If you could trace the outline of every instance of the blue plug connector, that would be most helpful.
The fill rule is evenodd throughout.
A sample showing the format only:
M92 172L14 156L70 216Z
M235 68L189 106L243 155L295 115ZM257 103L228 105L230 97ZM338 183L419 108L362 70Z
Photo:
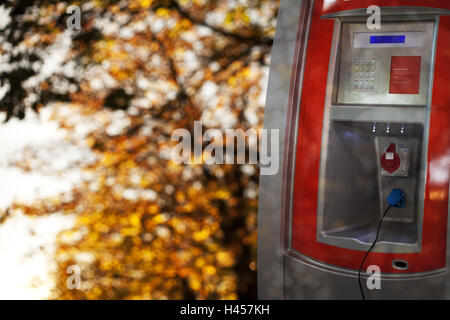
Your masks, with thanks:
M405 192L401 189L393 189L391 193L389 195L387 199L389 206L401 208L405 208L406 204L406 199Z

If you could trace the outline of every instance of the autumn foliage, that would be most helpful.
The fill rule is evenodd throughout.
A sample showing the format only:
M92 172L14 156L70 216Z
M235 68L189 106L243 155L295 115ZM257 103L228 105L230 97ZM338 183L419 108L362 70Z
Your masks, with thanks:
M18 58L26 66L20 71L3 72L0 76L1 83L10 83L11 88L0 102L0 107L9 117L22 117L27 110L53 106L55 119L61 127L73 132L73 143L89 148L94 158L80 164L84 169L83 181L68 194L49 199L41 199L32 204L16 203L8 210L20 210L30 215L46 215L58 212L77 216L75 226L59 235L55 259L58 265L52 299L241 299L256 298L256 252L258 167L251 165L177 165L170 160L171 133L178 128L193 130L194 121L201 120L205 130L209 128L261 128L263 119L264 89L278 6L278 0L206 1L131 0L127 1L19 1L9 1L11 21L1 32L3 41L0 47L3 54L9 54L10 64L15 55L12 48L24 46L29 49ZM65 37L71 40L61 68L50 75L33 80L43 66L40 54ZM68 32L65 25L66 9L69 4L78 4L82 10L82 29L78 32ZM67 267L76 264L82 269L82 289L70 290L66 287ZM23 167L31 160L24 158L16 164ZM20 28L22 35L15 36L12 28Z

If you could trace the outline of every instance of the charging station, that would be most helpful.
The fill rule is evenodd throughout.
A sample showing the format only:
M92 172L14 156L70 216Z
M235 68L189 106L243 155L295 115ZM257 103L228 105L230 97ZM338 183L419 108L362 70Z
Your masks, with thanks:
M280 170L277 175L260 177L258 225L258 293L260 299L361 299L362 293L368 299L450 299L450 236L449 229L450 115L450 1L440 0L302 0L281 1L270 70L264 124L266 129L279 129L281 139L279 148ZM377 5L381 12L379 29L367 21L372 15L367 9ZM380 271L379 286L369 288L366 284L374 274L366 271L369 265Z

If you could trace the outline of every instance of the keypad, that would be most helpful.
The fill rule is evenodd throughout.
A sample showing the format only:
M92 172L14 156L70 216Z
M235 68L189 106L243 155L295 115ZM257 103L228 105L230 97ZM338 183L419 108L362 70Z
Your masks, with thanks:
M376 57L362 57L353 60L352 67L352 82L351 87L353 91L372 92L376 91L377 84L376 73L377 64L378 62Z

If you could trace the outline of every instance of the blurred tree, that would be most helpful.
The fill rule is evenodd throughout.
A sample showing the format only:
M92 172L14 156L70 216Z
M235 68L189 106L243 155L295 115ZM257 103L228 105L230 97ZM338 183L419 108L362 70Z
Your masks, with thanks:
M59 235L56 257L58 268L54 298L71 299L179 299L256 298L256 272L257 168L249 165L176 165L170 160L171 136L174 129L185 128L193 132L193 121L202 120L205 128L259 128L262 124L265 82L278 5L275 0L211 1L202 0L56 1L16 1L3 2L3 12L10 17L0 29L0 51L5 65L0 74L0 83L4 91L0 106L6 113L6 121L15 116L23 119L27 106L35 110L58 101L54 117L63 127L75 133L82 127L90 127L81 142L74 138L74 143L88 144L97 157L85 168L88 178L69 195L37 201L31 205L16 203L9 209L22 210L31 216L60 212L77 215L77 222L73 229ZM80 32L66 31L66 8L73 4L81 6L82 27ZM82 290L69 290L66 285L67 267L77 263L82 269ZM59 67L49 73L47 61L56 45L68 40L70 44ZM18 166L29 161L17 161Z

